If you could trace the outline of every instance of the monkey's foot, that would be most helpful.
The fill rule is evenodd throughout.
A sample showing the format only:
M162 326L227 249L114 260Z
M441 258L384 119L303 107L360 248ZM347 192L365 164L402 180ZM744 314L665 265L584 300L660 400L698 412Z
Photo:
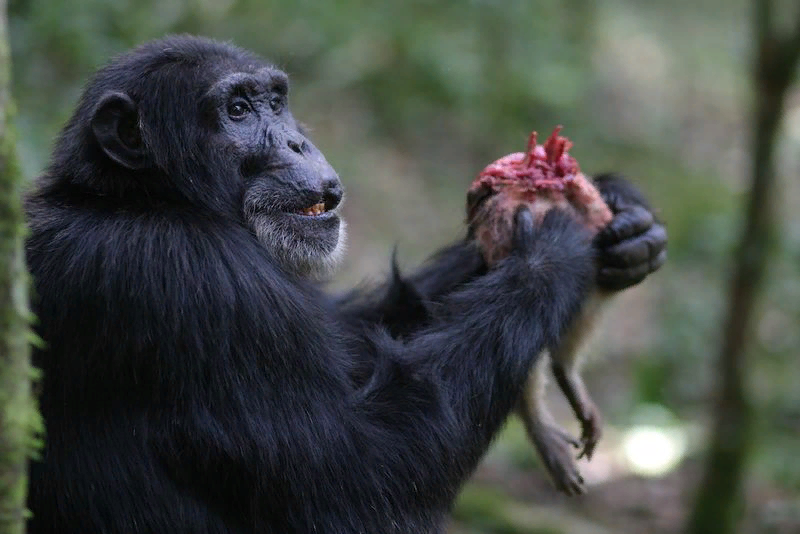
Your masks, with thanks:
M593 402L589 401L583 404L582 409L583 414L581 418L582 432L581 440L582 450L577 459L584 457L590 460L593 454L597 444L602 435L602 429L603 425L602 416L599 410Z
M540 426L534 433L534 442L541 458L557 490L571 496L578 495L585 493L584 481L573 458L572 448L580 448L581 443L560 428L553 426Z

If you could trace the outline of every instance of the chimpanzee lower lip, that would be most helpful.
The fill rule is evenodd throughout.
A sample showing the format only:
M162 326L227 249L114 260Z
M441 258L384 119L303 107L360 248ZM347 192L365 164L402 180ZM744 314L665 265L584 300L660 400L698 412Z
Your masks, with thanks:
M319 221L328 220L337 216L335 211L328 211L315 215L307 215L303 213L295 213L297 212L286 213L286 215L302 219L312 221L310 220Z

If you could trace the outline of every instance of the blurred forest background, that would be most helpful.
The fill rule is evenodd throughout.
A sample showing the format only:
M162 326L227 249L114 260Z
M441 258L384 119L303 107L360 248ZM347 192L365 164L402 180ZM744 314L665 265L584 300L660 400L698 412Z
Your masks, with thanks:
M111 56L150 38L173 32L191 32L228 40L261 53L291 74L294 116L310 125L313 139L339 172L347 188L345 215L350 227L350 258L334 284L342 286L387 273L391 248L398 244L401 266L410 269L438 247L463 234L464 198L468 183L487 162L522 148L531 129L547 135L557 123L576 145L572 151L586 172L620 171L637 181L667 222L670 234L669 263L648 281L620 296L602 324L585 374L606 419L606 432L594 460L580 465L591 486L586 497L565 499L552 490L519 424L512 420L463 494L454 513L453 533L669 533L683 529L701 475L715 393L716 367L734 248L740 233L751 170L753 38L751 0L424 0L373 2L358 0L9 0L9 18L20 159L27 178L43 170L55 135L71 110L88 75ZM779 223L769 246L770 260L748 350L747 386L755 409L754 448L747 465L743 532L800 532L800 84L790 86L775 148L777 192L770 209ZM797 0L775 2L779 21L796 22ZM553 394L555 411L571 431L578 432L565 403Z

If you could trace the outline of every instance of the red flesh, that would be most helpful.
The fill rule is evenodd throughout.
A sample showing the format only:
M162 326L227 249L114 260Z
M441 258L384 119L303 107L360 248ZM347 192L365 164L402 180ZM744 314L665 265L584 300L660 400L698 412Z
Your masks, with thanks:
M543 145L537 145L537 132L531 132L526 151L510 154L488 165L478 176L478 184L494 189L513 184L520 191L527 192L535 196L536 191L546 190L563 191L569 182L573 180L579 171L578 162L567 153L572 144L566 137L557 136L562 127L558 125Z

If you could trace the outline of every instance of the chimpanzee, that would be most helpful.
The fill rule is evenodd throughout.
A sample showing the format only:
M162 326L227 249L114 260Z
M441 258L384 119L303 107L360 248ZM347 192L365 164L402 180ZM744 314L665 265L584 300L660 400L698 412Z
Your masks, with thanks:
M155 533L442 533L450 505L517 401L536 354L554 342L581 305L592 282L620 289L637 283L663 262L667 238L630 185L613 179L603 192L619 214L599 240L591 241L568 216L554 211L538 226L524 209L515 215L514 254L496 267L486 268L470 238L460 239L407 278L396 271L385 284L335 297L325 294L319 281L341 255L344 227L337 210L344 196L340 179L288 110L288 76L254 54L229 44L191 36L169 36L143 45L111 61L93 77L57 141L50 164L24 202L31 232L27 242L27 260L35 281L37 331L47 345L35 351L35 364L43 370L41 409L47 425L46 447L30 470L30 533Z

